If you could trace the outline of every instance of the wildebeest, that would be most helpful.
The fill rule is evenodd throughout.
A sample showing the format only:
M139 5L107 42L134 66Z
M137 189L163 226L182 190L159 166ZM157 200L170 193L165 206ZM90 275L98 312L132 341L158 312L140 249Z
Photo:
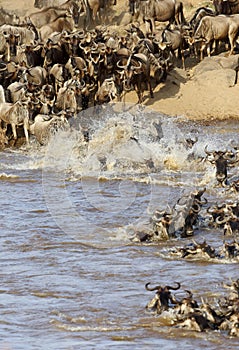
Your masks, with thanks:
M201 52L200 58L203 59L203 52L206 47L207 51L207 55L210 56L211 52L210 46L213 41L224 40L229 39L230 45L230 54L232 54L234 50L236 37L238 32L239 26L239 22L237 18L230 16L220 15L214 17L210 16L206 16L202 18L195 32L194 36L195 40L202 40L203 42L200 50Z
M225 14L227 15L239 13L239 1L237 0L213 0L213 4L215 8L216 14Z
M63 15L67 13L72 15L74 22L76 26L78 25L79 17L81 9L81 1L79 1L79 5L76 0L68 0L62 4L57 7L50 7L44 8L41 10L33 13L28 16L27 20L34 24L37 28L41 28L42 26L47 24L55 20L58 16Z
M46 69L40 66L36 66L25 70L23 74L23 77L25 81L29 84L34 85L38 87L42 87L46 82L47 78L47 73Z
M53 65L49 71L49 79L50 83L54 86L56 93L58 92L59 88L63 86L64 82L67 80L68 76L68 72L64 64L61 64L57 63Z
M227 215L226 214L223 218L217 217L216 219L216 223L219 225L223 225L224 235L225 236L230 236L237 232L239 232L239 217L236 216L231 213Z
M15 25L19 24L20 19L19 18L16 14L7 12L6 10L1 7L0 10L0 25L4 24L8 24Z
M149 287L150 283L151 282L147 283L146 283L145 287L147 291L156 291L156 294L154 298L147 304L146 308L156 310L157 314L161 314L164 310L168 310L170 301L172 304L176 304L177 302L175 298L171 293L170 290L177 290L180 288L181 284L178 282L176 282L177 286L176 287L170 286L168 285L163 287L159 285L154 287Z
M35 117L34 122L34 123L30 125L30 133L34 135L39 143L43 145L47 143L51 134L55 132L56 130L63 129L67 128L69 125L67 120L63 114L59 116L55 115L49 115L51 116L45 115L40 114Z
M176 0L162 0L160 1L156 0L146 1L144 0L139 2L140 3L139 8L139 12L142 14L144 22L150 23L150 28L152 32L155 32L155 21L165 22L168 21L171 23L176 22L176 24L180 24L185 22L183 11L183 3Z
M58 92L56 101L55 105L57 112L64 111L68 111L74 115L77 113L77 109L76 92L76 86L72 84L67 85L66 83L65 86L61 87Z
M204 331L207 329L213 329L213 331L216 327L205 317L201 311L196 311L192 313L191 313L188 315L187 316L183 322L179 323L179 326L186 329L200 332Z
M16 82L11 83L7 88L6 93L7 101L11 103L14 103L21 100L21 101L25 99L26 101L26 98L27 84L16 81Z
M151 84L150 75L150 65L147 56L141 53L139 53L130 56L127 61L125 65L119 62L118 60L117 65L119 69L123 69L124 73L123 78L123 82L124 90L127 91L131 90L132 85L133 86L138 96L138 103L143 103L143 92L145 89L145 84L147 85L146 88L150 91L150 95L153 99L153 92Z
M162 33L162 42L166 42L169 45L172 52L174 55L176 51L178 54L177 56L181 58L183 67L185 70L185 55L186 45L186 41L184 37L183 31L179 28L172 29L168 28L165 28Z
M14 104L10 103L1 103L0 106L0 120L2 120L6 125L10 124L11 125L14 138L14 140L17 140L17 133L16 129L18 125L19 126L23 125L25 135L27 143L29 143L29 137L28 133L29 125L29 115L28 108L27 104L20 102L22 101L18 101Z
M228 166L231 166L237 162L237 159L233 153L228 151L213 151L209 152L207 149L207 146L205 146L205 153L207 154L206 159L216 166L216 178L218 182L221 186L224 186L228 184L227 175L228 177L227 170Z
M11 34L19 37L19 42L18 40L19 45L33 43L37 40L35 29L31 25L29 26L16 26L5 24L0 27L0 32L7 36Z
M117 95L117 90L113 77L111 78L105 79L101 86L99 88L95 95L95 99L94 104L100 104L107 103L113 100Z
M237 242L233 241L234 242L224 242L223 251L224 254L226 259L232 259L238 256L239 256L239 246Z
M16 61L16 56L18 55L19 57L18 53L20 45L32 43L36 40L38 39L38 34L35 29L33 25L27 26L15 26L7 24L5 24L0 27L0 53L3 54L3 58L7 61L10 61L13 56Z
M172 226L171 230L175 231L175 232L179 231L181 236L182 237L186 237L194 235L194 227L198 221L199 213L201 209L202 205L206 204L207 200L205 198L201 198L206 190L206 188L203 189L191 192L189 195L185 195L180 198L179 199L174 207L172 219Z
M52 66L57 63L61 64L65 64L69 61L70 56L67 44L63 42L59 42L55 45L49 38L43 48L44 60L44 62L43 67L47 68L50 66Z
M74 20L73 19L71 15L64 14L59 16L53 21L41 27L39 31L40 37L43 42L47 40L52 33L57 32L62 33L60 32L66 31L71 32L74 30L75 26Z
M85 21L85 27L87 28L97 21L98 20L105 19L105 14L108 8L112 5L116 5L116 0L82 0L86 16ZM100 12L101 8L103 10L104 14L103 19Z
M207 7L201 7L197 9L192 17L189 21L188 23L189 27L193 29L194 32L196 29L201 19L206 16L215 16L216 14L211 8Z
M44 45L40 45L37 43L30 43L24 46L23 47L27 62L26 62L28 67L41 66L42 66L44 62L44 58L42 54L43 46Z
M27 22L29 22L35 25L35 27L39 29L43 26L50 23L55 20L58 16L63 15L66 13L65 9L53 8L45 8L42 10L31 14L26 18Z

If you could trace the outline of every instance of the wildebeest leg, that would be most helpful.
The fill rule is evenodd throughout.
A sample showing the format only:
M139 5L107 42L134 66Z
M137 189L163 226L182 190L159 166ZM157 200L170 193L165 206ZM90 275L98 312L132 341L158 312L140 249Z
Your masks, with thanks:
M207 56L210 57L211 55L211 47L210 42L206 44Z
M201 45L200 52L200 60L202 61L204 56L203 51L204 53L204 50L206 47L207 46L206 43L203 42Z
M148 82L148 89L150 92L150 97L153 98L154 98L153 90L152 87L150 79Z
M141 104L143 102L142 93L140 90L135 91L137 92L138 98L138 103Z
M228 36L230 44L230 51L229 55L232 55L234 51L235 42L235 38L237 33L237 30L236 33L233 29L232 32L230 30Z
M27 144L29 144L29 140L28 127L28 123L29 122L25 121L23 126L24 130L24 132L26 139Z
M204 55L204 51L206 48L207 54L209 49L210 50L210 44L209 42L209 46L208 48L208 43L204 42L202 42L202 45L200 51L200 59L202 62ZM209 51L209 55L210 55L210 51Z
M11 125L14 138L15 141L17 138L16 125L12 123Z
M185 52L183 48L181 46L179 49L179 55L182 61L182 67L185 71Z

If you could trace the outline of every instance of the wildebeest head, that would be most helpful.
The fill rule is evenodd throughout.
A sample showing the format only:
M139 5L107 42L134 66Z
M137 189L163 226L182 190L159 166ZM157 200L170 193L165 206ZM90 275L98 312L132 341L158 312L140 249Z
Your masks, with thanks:
M45 0L35 0L34 5L35 8L39 8L39 9L43 7L44 5L45 7Z
M81 7L79 7L79 6L76 2L72 2L72 3L69 9L69 13L70 13L74 21L76 27L78 26L80 13L81 11Z
M193 295L191 291L187 290L184 291L188 294L188 295L179 301L176 307L175 308L179 314L184 315L182 314L187 314L191 313L195 311L195 308L198 308L198 303L193 299Z
M224 242L223 250L225 254L225 258L230 259L232 259L236 257L238 253L238 244L234 241L232 242Z
M21 38L19 33L3 33L5 37L6 41L7 42L9 46L10 56L16 56L17 52L17 47L19 44Z
M226 151L213 151L209 152L207 149L207 145L204 150L207 155L206 158L213 164L215 164L216 168L216 178L218 182L222 185L228 184L227 183L227 173L228 163L232 164L237 161L233 158L234 154L232 152Z
M141 72L142 64L141 62L134 59L133 59L131 55L128 59L126 64L124 65L121 64L119 60L117 63L117 66L118 68L123 70L124 72L124 89L128 91L132 89L131 88L132 79L135 74L139 74Z
M216 15L223 14L227 14L227 15L231 14L231 12L230 1L226 0L213 0L213 4L215 8L216 14Z
M145 285L146 290L151 291L156 291L156 295L154 299L148 305L148 307L151 307L156 308L158 313L162 312L163 310L167 310L169 307L169 302L176 303L175 299L171 294L170 290L178 290L181 286L180 282L176 282L177 286L175 287L171 286L167 286L169 285L163 287L159 285L152 288L149 287L150 283L150 282Z

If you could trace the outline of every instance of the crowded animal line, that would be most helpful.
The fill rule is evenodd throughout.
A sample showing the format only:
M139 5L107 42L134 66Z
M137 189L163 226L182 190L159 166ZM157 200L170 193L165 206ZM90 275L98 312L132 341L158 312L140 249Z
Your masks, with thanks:
M46 2L35 2L36 11L25 16L20 17L13 13L1 19L0 28L1 43L0 82L5 92L5 102L14 104L19 99L27 105L29 116L29 129L31 134L30 126L38 114L48 115L47 120L60 114L60 124L64 115L65 124L79 112L95 105L99 105L113 101L121 101L127 93L135 90L139 103L147 103L148 99L154 99L154 91L160 84L165 82L173 69L178 66L186 69L188 59L202 60L206 51L208 56L227 50L227 43L229 39L231 56L237 50L238 14L223 14L216 8L202 7L196 8L190 18L186 19L183 13L183 4L169 0L160 2L154 1L147 7L147 1L130 1L128 7L129 23L119 31L110 23L114 15L114 9L118 2L98 2L69 0L54 7ZM8 128L4 144L11 138L11 129ZM145 24L145 30L141 29L140 23ZM50 100L46 92L51 90ZM154 24L159 22L163 24L159 27Z

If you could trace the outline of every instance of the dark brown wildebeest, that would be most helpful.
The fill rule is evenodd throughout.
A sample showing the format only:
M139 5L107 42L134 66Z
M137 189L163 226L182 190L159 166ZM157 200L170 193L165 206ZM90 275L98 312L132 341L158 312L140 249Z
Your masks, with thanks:
M169 302L173 303L171 304L176 304L177 302L174 296L171 294L170 290L178 290L181 286L179 282L174 282L178 285L176 287L168 286L168 285L163 287L161 286L149 287L150 283L151 282L147 283L146 283L145 287L147 291L156 291L155 297L147 304L146 308L149 309L155 309L158 314L161 314L164 310L168 310L169 308Z
M206 156L207 154L206 159L216 166L216 178L218 182L221 186L224 186L228 184L227 176L228 176L227 172L228 166L233 166L237 161L236 155L234 153L227 151L213 151L209 152L207 149L207 145L204 150L205 150Z
M217 15L222 14L230 15L231 14L235 14L239 13L239 0L213 0L213 4Z
M117 63L117 67L123 70L122 78L123 82L123 89L126 91L130 91L132 86L136 92L138 96L138 103L143 103L143 93L145 89L145 84L148 86L146 87L150 92L151 99L153 97L153 90L151 85L150 74L150 64L148 59L146 55L141 53L137 53L132 55L127 59L127 64L122 64L119 60Z

